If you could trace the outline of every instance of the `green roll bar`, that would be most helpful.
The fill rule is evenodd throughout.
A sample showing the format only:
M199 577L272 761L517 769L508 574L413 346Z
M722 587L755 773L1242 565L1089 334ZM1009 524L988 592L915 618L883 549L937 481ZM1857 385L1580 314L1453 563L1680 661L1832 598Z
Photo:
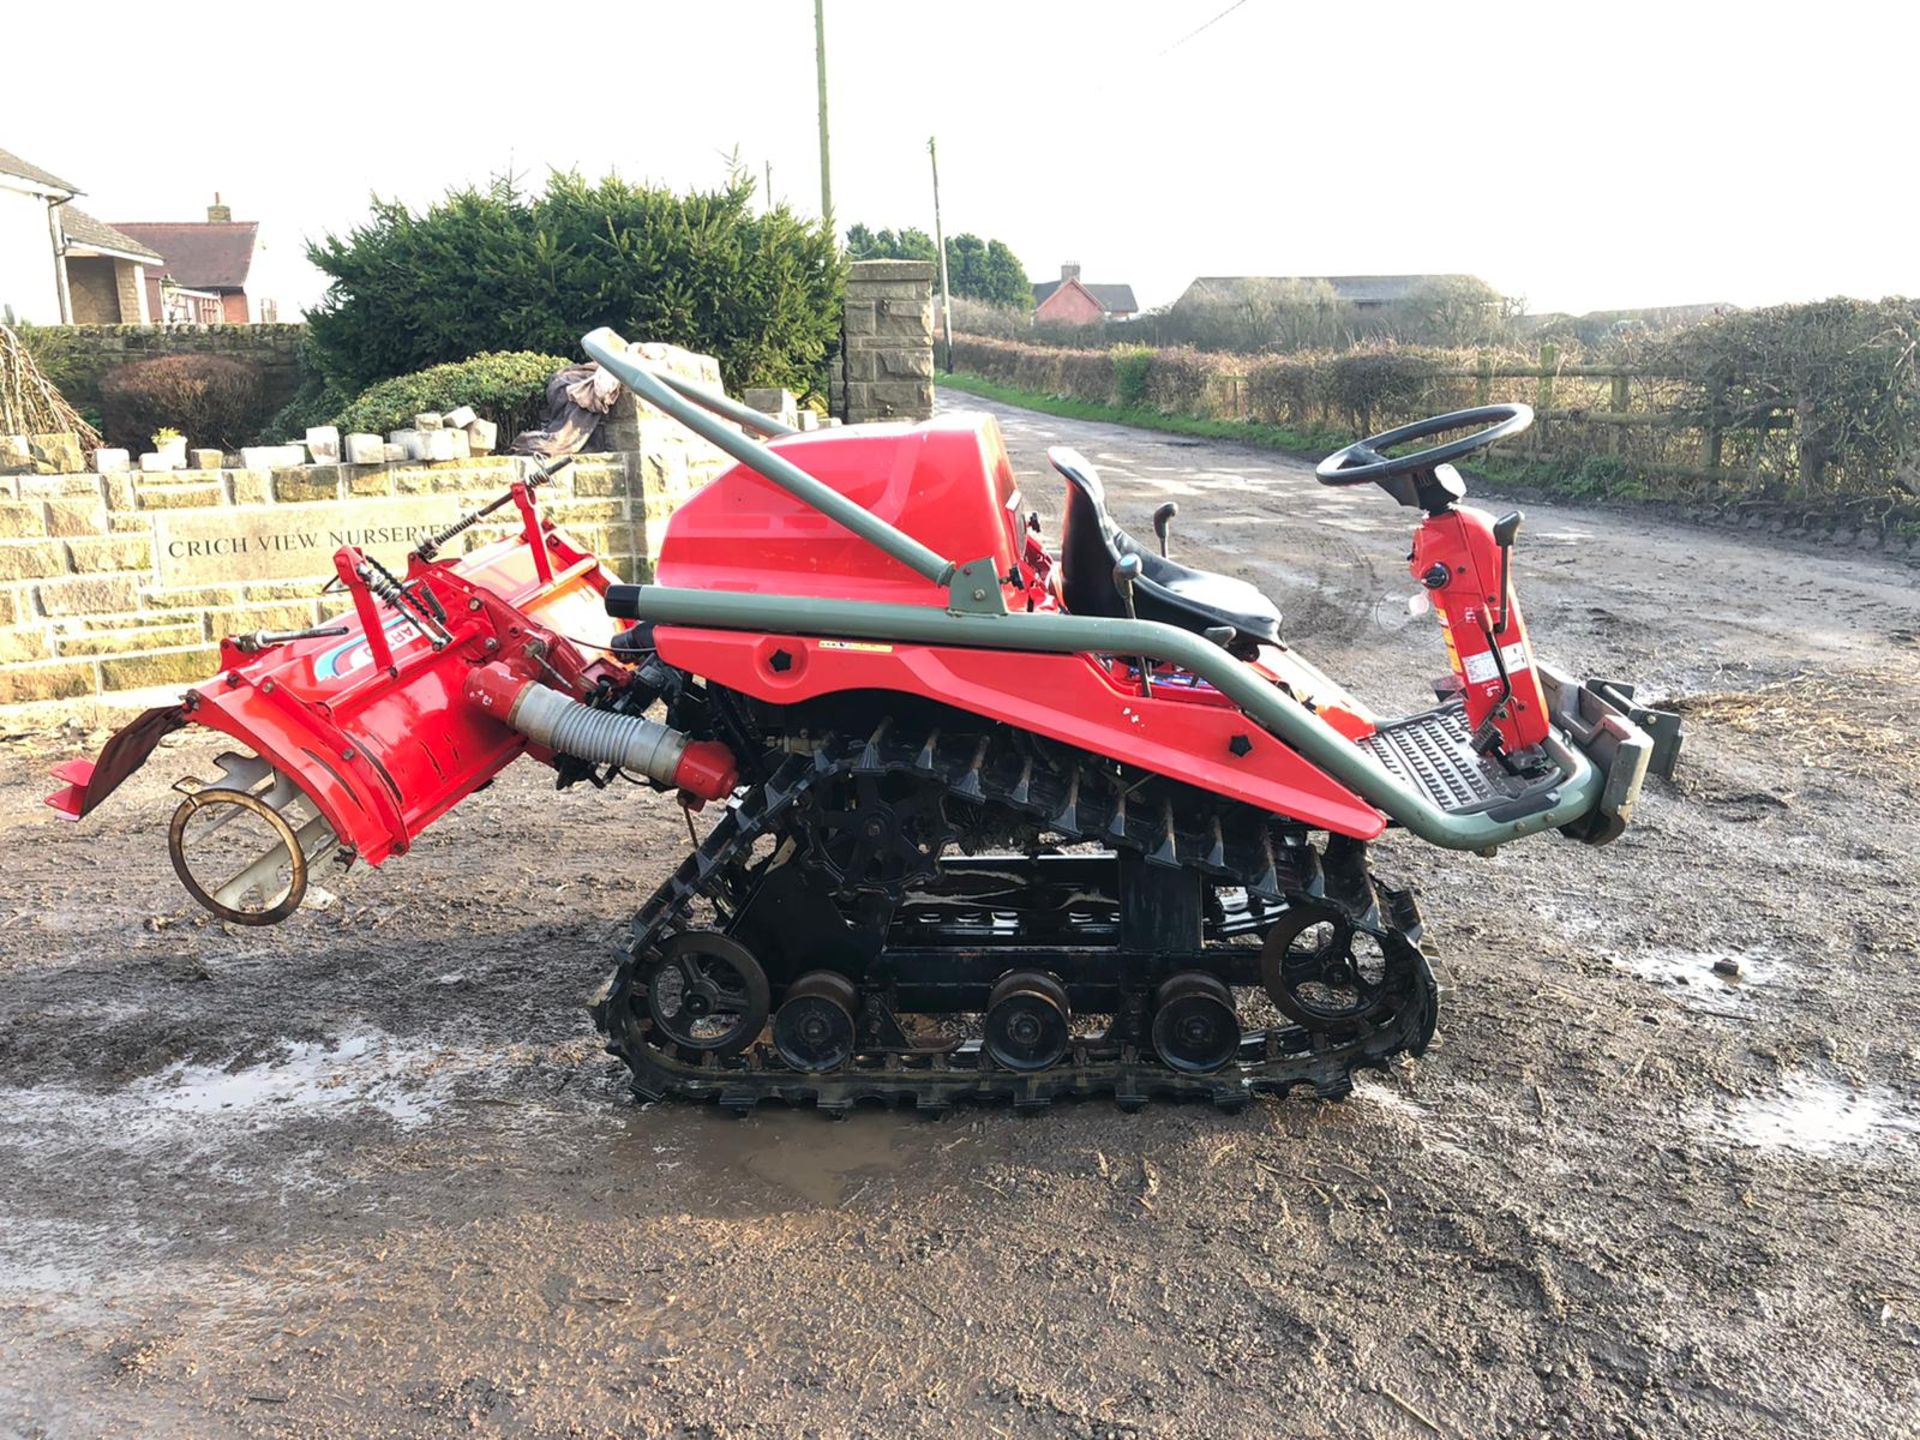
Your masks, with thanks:
M712 391L670 371L662 370L647 372L654 378L711 411L766 436L775 437L800 433L797 429L729 397L722 392ZM604 328L594 334L609 336L616 342L620 338Z
M946 608L637 585L612 587L608 608L625 617L673 625L1062 654L1101 653L1151 657L1193 672L1227 696L1257 723L1408 830L1433 844L1452 849L1484 850L1583 819L1601 803L1607 778L1584 752L1552 731L1545 745L1564 777L1535 807L1515 815L1503 806L1466 813L1449 812L1387 770L1373 756L1219 646L1187 630L1161 622L1043 612L985 612L954 603ZM714 419L718 398L700 387L667 383L608 328L585 336L584 350L641 396L749 467L937 584L960 590L955 578L970 570L940 556L774 452Z
M784 458L714 418L716 413L738 419L741 412L750 418L739 422L767 433L790 432L776 420L675 377L670 380L646 364L611 327L601 327L583 338L585 352L646 400L748 467L939 586L949 585L960 567L855 503Z

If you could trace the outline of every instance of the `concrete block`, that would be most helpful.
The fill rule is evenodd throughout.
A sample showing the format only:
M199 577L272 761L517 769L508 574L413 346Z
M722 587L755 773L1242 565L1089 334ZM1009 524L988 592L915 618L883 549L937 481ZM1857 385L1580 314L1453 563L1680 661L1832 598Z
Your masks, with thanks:
M402 462L410 458L404 445L390 442L383 447L384 463L393 464Z
M168 473L177 468L172 452L147 452L140 455L140 470L144 473Z
M442 428L423 430L420 434L420 459L428 461L448 461L454 458L453 433Z
M409 460L422 458L422 431L415 429L400 429L388 433L389 448L396 446L401 450L400 458Z
M463 460L471 458L471 442L468 433L463 429L450 428L442 432L450 440L452 459Z
M469 440L470 452L475 455L487 455L493 453L497 447L498 428L496 423L485 419L476 419L465 427Z
M35 469L30 439L25 434L0 434L0 474L32 473Z
M380 435L356 432L345 436L343 442L344 450L343 459L349 464L381 464L385 458L385 443Z
M189 453L191 469L202 471L216 471L223 468L224 456L221 450L214 448L194 448Z
M790 426L797 426L797 400L791 392L783 388L753 388L746 391L743 398L748 406Z
M341 434L337 427L332 426L308 427L305 433L305 445L315 463L328 464L338 463L341 458Z
M470 406L463 405L444 413L441 417L444 427L451 429L463 429L471 425L478 419L477 412Z
M819 427L819 416L812 408L800 409L797 414L797 427L802 431L813 431Z
M131 466L131 457L128 449L104 447L95 452L95 470L101 474L113 474L129 472ZM0 471L5 469L4 449L0 448ZM12 437L0 437L0 447L3 447L6 440Z
M241 468L254 471L264 471L272 469L276 465L275 454L278 447L270 446L248 446L241 449Z
M438 412L417 413L413 420L413 428L422 431L438 430L444 428L442 417Z

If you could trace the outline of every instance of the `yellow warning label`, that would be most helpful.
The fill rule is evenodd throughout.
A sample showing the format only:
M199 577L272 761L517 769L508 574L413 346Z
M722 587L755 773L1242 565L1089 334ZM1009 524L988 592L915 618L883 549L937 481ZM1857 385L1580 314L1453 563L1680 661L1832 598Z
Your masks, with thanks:
M834 640L820 640L819 649L826 650L846 651L866 653L892 653L895 647L890 644L874 642Z

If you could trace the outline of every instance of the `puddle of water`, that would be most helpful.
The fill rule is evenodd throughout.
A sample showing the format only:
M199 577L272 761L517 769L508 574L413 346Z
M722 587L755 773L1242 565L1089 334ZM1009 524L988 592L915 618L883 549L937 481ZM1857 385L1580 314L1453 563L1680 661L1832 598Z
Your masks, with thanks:
M1742 996L1745 987L1770 981L1779 962L1760 951L1696 950L1657 948L1624 955L1615 954L1610 957L1614 966L1652 983L1684 989L1699 997L1711 995ZM1741 974L1734 976L1722 975L1713 968L1718 961L1734 961L1741 966Z
M916 1116L876 1111L855 1111L842 1121L830 1121L811 1111L766 1111L741 1120L701 1114L690 1129L659 1127L656 1110L634 1118L630 1131L664 1170L688 1163L704 1174L720 1178L737 1177L739 1171L815 1206L838 1207L872 1176L898 1171L959 1138L947 1127L931 1124Z
M334 1043L304 1042L291 1044L284 1058L234 1071L222 1067L177 1063L128 1089L141 1103L184 1116L228 1115L272 1122L283 1116L332 1113L364 1107L384 1113L404 1129L419 1126L444 1100L444 1082L425 1089L404 1088L407 1079L433 1069L441 1054L438 1046L403 1043L379 1032L359 1032Z
M117 1090L99 1093L55 1085L0 1089L0 1142L28 1150L99 1147L123 1151L216 1135L223 1131L269 1129L300 1119L378 1112L405 1130L425 1124L450 1098L456 1077L486 1064L486 1057L366 1028L335 1041L290 1043L280 1055L240 1068L179 1062Z
M1818 1076L1799 1073L1786 1075L1775 1092L1742 1098L1724 1107L1709 1110L1700 1120L1706 1131L1732 1143L1763 1150L1781 1150L1817 1157L1859 1155L1911 1148L1920 1143L1920 1107L1883 1088L1856 1089Z

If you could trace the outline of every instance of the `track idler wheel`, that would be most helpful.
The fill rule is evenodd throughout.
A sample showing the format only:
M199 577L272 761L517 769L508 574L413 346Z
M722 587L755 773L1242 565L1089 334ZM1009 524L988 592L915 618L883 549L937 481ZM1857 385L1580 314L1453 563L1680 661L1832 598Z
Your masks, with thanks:
M857 989L850 979L834 971L816 970L801 977L792 984L773 1021L773 1042L782 1060L796 1070L815 1074L838 1069L852 1059L856 1043Z
M754 1041L766 1024L770 1006L769 984L761 966L742 944L716 931L694 929L671 936L642 971L648 1013L659 1036L685 1049L725 1057L737 1055Z
M1155 1051L1171 1069L1190 1074L1205 1074L1219 1070L1237 1056L1243 1035L1230 989L1214 975L1192 969L1172 976L1157 989L1151 1031Z
M1057 1063L1066 1054L1071 1038L1069 1001L1064 987L1055 977L1040 971L1014 971L1001 978L990 994L984 1029L984 1046L989 1056L1003 1069L1023 1073L1042 1071Z
M1379 936L1358 929L1346 917L1328 906L1291 905L1265 937L1261 963L1263 983L1270 998L1283 1015L1308 1029L1343 1034L1390 1014L1416 953L1410 943L1395 934Z

